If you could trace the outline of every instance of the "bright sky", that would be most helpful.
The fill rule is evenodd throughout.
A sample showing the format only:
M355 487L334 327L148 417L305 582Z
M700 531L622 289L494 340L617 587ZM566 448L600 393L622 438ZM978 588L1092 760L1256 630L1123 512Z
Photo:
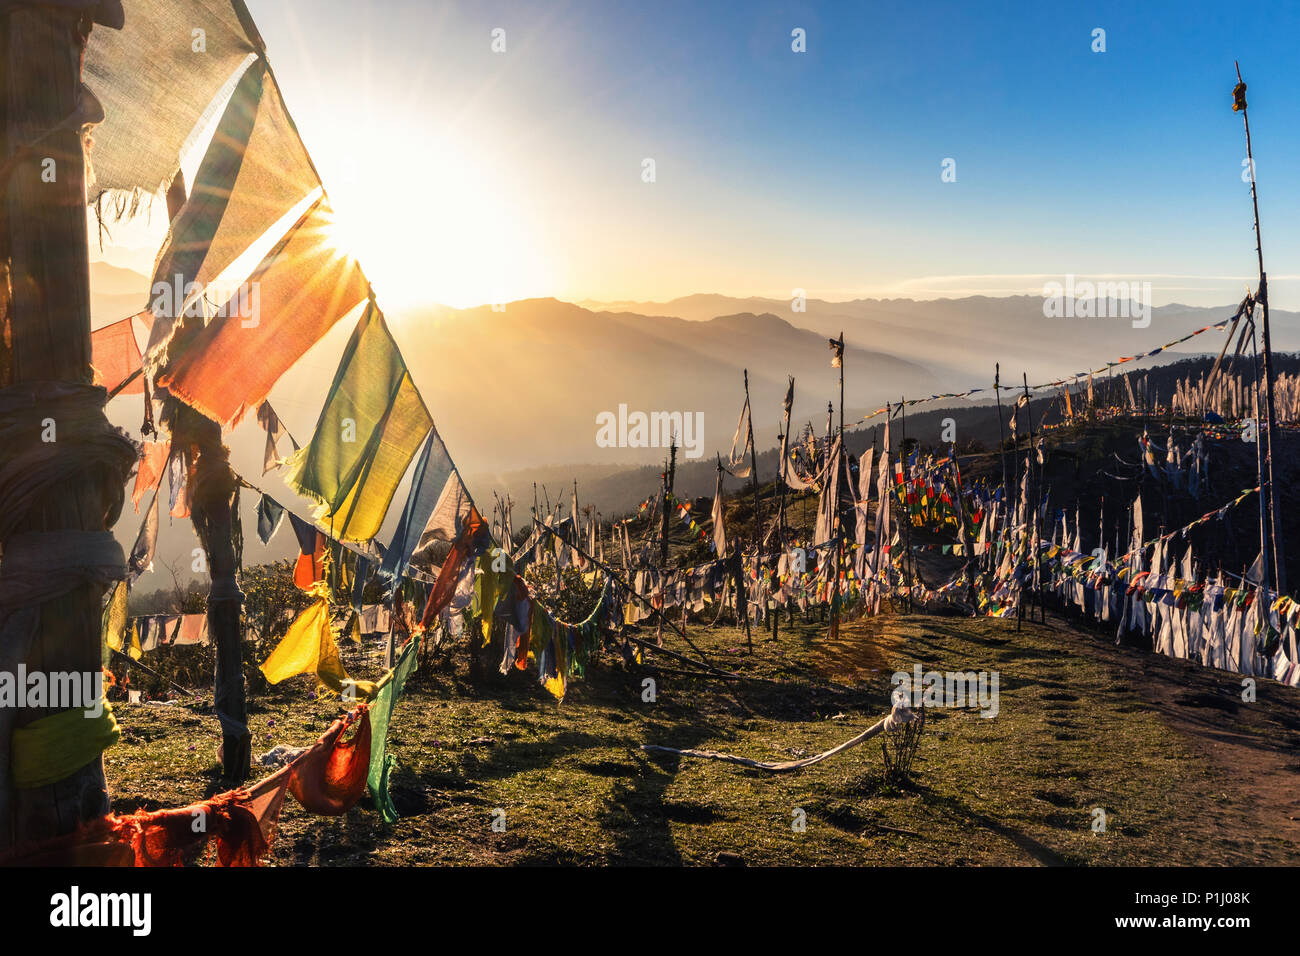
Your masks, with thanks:
M788 297L794 287L820 298L1040 293L1046 279L1118 277L1152 281L1156 303L1223 304L1238 301L1256 269L1241 117L1230 110L1236 56L1247 78L1273 302L1279 308L1300 308L1300 180L1292 168L1300 149L1300 74L1295 47L1300 11L1296 4L1152 3L995 3L523 2L408 0L248 0L293 113L358 255L388 309L439 301L459 307L547 294L570 300L661 300L695 292ZM125 229L110 261L151 260L150 240ZM794 29L806 31L806 53L791 51ZM955 159L956 182L941 181L942 163ZM1092 52L1096 28L1105 29L1105 53ZM505 30L505 52L491 49L496 28ZM643 182L644 160L655 160L655 182Z

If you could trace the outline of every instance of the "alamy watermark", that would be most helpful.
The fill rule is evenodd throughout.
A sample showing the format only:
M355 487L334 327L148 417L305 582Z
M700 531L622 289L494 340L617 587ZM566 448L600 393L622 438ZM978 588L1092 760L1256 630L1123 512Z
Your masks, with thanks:
M893 702L915 709L923 706L956 708L977 707L982 718L995 718L999 711L999 672L951 672L923 671L922 664L916 663L911 673L902 671L896 672L891 676L891 683L895 688L891 695Z
M629 412L627 404L619 404L617 412L605 411L597 413L595 421L597 426L596 445L602 448L667 448L675 442L689 460L703 457L704 412L636 411Z
M155 315L175 318L186 317L205 317L203 287L193 282L186 283L183 275L177 274L172 282L161 281L153 284L151 309ZM243 328L254 328L260 324L260 282L243 282L221 306L217 307L211 318L238 318Z
M57 928L129 928L136 937L148 936L151 932L152 895L147 892L83 892L78 885L72 885L67 893L54 893L50 899L51 910L49 920L51 926Z
M1126 281L1093 282L1088 280L1078 281L1073 274L1065 276L1065 284L1053 281L1045 283L1043 289L1043 313L1046 318L1122 318L1131 320L1133 328L1146 328L1151 324L1152 287L1150 282Z
M19 662L16 672L0 671L0 708L22 708L63 710L82 709L88 718L98 718L104 713L103 672L58 672L28 671L25 664Z

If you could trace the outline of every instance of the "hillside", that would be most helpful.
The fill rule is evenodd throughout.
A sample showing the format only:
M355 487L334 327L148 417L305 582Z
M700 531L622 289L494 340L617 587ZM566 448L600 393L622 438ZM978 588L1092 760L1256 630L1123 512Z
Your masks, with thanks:
M385 828L366 800L339 818L314 816L287 800L269 861L280 866L504 865L1016 865L1294 865L1300 857L1299 808L1293 787L1300 704L1298 690L1261 681L1259 707L1235 704L1232 675L1112 645L1113 636L1080 632L1051 615L1047 623L889 614L845 625L839 641L827 641L824 623L795 619L773 642L756 633L754 656L744 654L745 636L731 627L692 626L692 639L740 679L721 681L603 653L558 707L529 674L476 674L466 643L425 661L408 688L389 734L397 824ZM888 710L889 674L920 662L942 670L1001 672L1000 709L996 720L981 719L975 709L929 709L912 781L886 780L875 741L795 774L761 774L737 766L641 752L640 744L711 748L761 759L787 759L828 749L866 728ZM183 805L217 786L215 721L201 700L184 706L115 705L124 739L105 759L117 812ZM337 701L313 699L303 676L255 699L250 713L256 752L309 743L337 715ZM641 703L642 681L652 676L659 690L655 704ZM1104 807L1110 824L1100 836L1091 827L1094 807ZM506 813L505 833L490 829L494 807ZM791 829L792 809L805 810L806 832ZM669 633L669 646L687 650Z
M442 434L476 498L488 509L495 491L515 498L517 528L526 517L535 481L552 500L567 499L576 478L581 505L592 505L607 517L626 514L657 488L667 449L607 449L596 446L596 414L626 404L630 410L703 411L704 429L697 460L679 452L676 490L684 498L712 495L716 476L713 455L728 452L743 397L743 370L749 368L760 476L767 482L777 469L777 434L788 373L796 377L793 425L824 431L826 401L839 398L824 331L865 308L863 302L835 304L812 301L797 321L823 324L823 332L800 327L777 301L697 296L667 304L685 316L595 311L549 298L509 303L504 312L436 308L389 318ZM845 324L849 422L888 400L968 386L987 377L986 372L938 379L932 354L962 339L898 333L898 354L856 348L851 325ZM271 401L296 439L307 441L353 320L345 317L273 390ZM960 400L909 409L908 435L936 448L945 418L955 419L960 446L994 448L999 437L994 405ZM264 435L250 416L227 436L236 470L304 516L313 510L285 487L276 474L260 475ZM116 317L136 311L147 297L146 277L97 262L91 268L98 313ZM188 579L194 539L190 522L163 518L155 572L140 583L146 590L170 584L169 564ZM968 326L980 322L962 312L967 307L1017 314L1025 300L886 302L898 321L932 307L950 311ZM266 549L254 538L256 495L245 494L242 507L250 563L281 558L296 552L286 529ZM1035 339L997 341L998 330L1016 318L988 322L979 355L996 351L1011 369L1014 354ZM1202 372L1208 360L1198 359L1150 369L1153 390L1167 396L1175 377ZM134 433L142 420L139 397L122 397L111 403L110 418ZM1212 310L1158 311L1158 318L1184 331L1221 314ZM858 455L879 435L878 427L850 429L848 449ZM129 505L115 532L128 547L140 525ZM1049 395L1033 402L1036 421L1057 401ZM1197 340L1207 350L1221 345L1221 335ZM1290 314L1275 313L1283 339ZM548 387L551 380L581 386L568 390ZM1295 371L1300 363L1283 358L1279 368ZM735 493L743 483L728 477L725 487ZM1056 348L1051 372L1062 374ZM1084 354L1105 354L1094 341ZM728 311L744 304L760 311Z
M838 399L836 373L830 367L827 339L770 313L728 315L697 324L671 317L592 312L551 298L509 303L501 313L488 308L397 316L393 330L450 447L456 449L466 468L506 469L576 462L650 463L663 460L662 449L603 449L595 444L597 414L626 405L629 411L675 411L703 413L704 432L699 457L728 452L743 400L743 373L748 368L756 438L761 446L775 442L788 375L796 377L796 401L801 413L824 419L825 402ZM848 413L861 415L887 399L909 392L938 390L938 380L922 362L888 353L867 351L850 342L845 365L861 370L861 386L854 390ZM572 391L548 387L557 382L574 386ZM454 419L437 410L459 410Z
M1004 370L1026 371L1031 379L1058 378L1099 362L1156 348L1199 327L1231 317L1236 305L1211 308L1170 305L1154 308L1148 328L1134 328L1131 320L1122 318L1045 318L1041 296L971 297L925 300L895 299L858 299L840 303L808 298L805 313L792 313L791 301L756 297L739 298L717 295L694 295L663 302L617 303L583 303L592 309L629 310L645 314L660 314L700 322L728 313L772 312L821 335L837 335L843 329L849 342L868 348L909 357L936 371L945 381L945 390L991 379L993 362L1001 361ZM1300 312L1272 311L1274 347L1279 350L1300 350ZM1217 351L1222 343L1197 339L1182 346L1182 351Z

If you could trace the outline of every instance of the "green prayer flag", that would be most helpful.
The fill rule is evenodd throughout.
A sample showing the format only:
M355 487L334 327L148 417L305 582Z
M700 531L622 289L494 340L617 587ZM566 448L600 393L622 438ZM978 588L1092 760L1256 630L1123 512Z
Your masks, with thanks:
M286 481L294 489L324 506L317 517L339 540L362 541L371 539L379 530L400 480L432 425L432 419L412 381L403 358L375 302L369 302L344 353L310 443L292 457Z
M417 661L415 650L416 640L408 640L394 668L392 679L383 686L374 698L369 711L371 723L371 756L367 778L367 784L371 792L375 807L385 824L395 823L398 817L389 793L389 773L395 759L387 752L387 733L393 711L409 676L414 669Z

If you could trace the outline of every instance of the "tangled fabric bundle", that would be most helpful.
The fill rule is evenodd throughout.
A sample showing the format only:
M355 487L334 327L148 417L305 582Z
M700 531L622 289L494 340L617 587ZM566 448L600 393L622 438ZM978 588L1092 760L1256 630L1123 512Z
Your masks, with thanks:
M0 541L7 541L25 521L32 507L48 489L89 473L105 473L104 486L121 490L139 453L127 436L108 422L103 413L107 393L100 387L58 382L43 382L18 385L0 389L0 446L7 451L0 465ZM56 426L55 440L40 440L49 422ZM109 525L116 521L123 500L119 497L109 516Z
M212 839L216 840L217 859L220 866L255 866L259 857L269 848L269 841L256 814L243 802L249 796L248 792L238 790L215 796L209 800L188 807L108 818L108 831L114 839L129 846L137 866L179 866L196 861Z
M12 731L11 770L15 787L31 789L50 785L64 779L98 758L101 753L118 741L120 734L111 706L103 700L101 712L95 717L88 717L82 709L71 709L58 712Z
M102 414L107 393L102 388L60 382L34 382L0 389L0 445L6 452L0 459L0 541L5 545L0 570L0 670L12 673L26 661L41 624L42 606L88 585L108 585L127 576L125 556L110 531L57 529L37 533L20 531L31 523L32 512L51 494L75 480L93 476L104 494L103 508L109 523L116 520L124 499L123 486L137 457L135 445ZM96 725L93 742L84 724L70 724L55 714L41 728L34 724L22 735L14 734L19 712L12 707L0 709L0 761L22 773L32 769L34 777L23 776L19 786L57 771L58 780L93 760L99 751L93 749L114 739L111 725ZM0 819L8 819L14 779L0 793ZM57 754L43 752L52 729L58 743ZM36 738L38 748L26 747L24 741Z
M778 772L801 769L852 748L884 732L898 729L914 720L914 715L904 704L895 702L890 714L875 723L865 731L833 748L812 757L786 762L764 762L709 750L683 750L655 745L642 745L640 749L650 752L657 752L718 760L767 771Z
M349 718L336 722L320 739L316 745L290 764L292 772L289 788L300 804L310 812L334 817L343 814L361 798L365 790L371 755L371 729L368 709L361 705L360 725L351 740L345 741L341 737L349 725Z
M181 866L200 862L214 840L216 863L220 866L257 866L274 841L285 794L291 791L307 811L324 815L341 815L354 806L364 793L371 757L371 732L368 708L364 704L334 722L312 747L291 763L248 788L239 788L182 808L101 817L76 831L0 858L0 866ZM351 740L342 740L346 729L360 723Z

